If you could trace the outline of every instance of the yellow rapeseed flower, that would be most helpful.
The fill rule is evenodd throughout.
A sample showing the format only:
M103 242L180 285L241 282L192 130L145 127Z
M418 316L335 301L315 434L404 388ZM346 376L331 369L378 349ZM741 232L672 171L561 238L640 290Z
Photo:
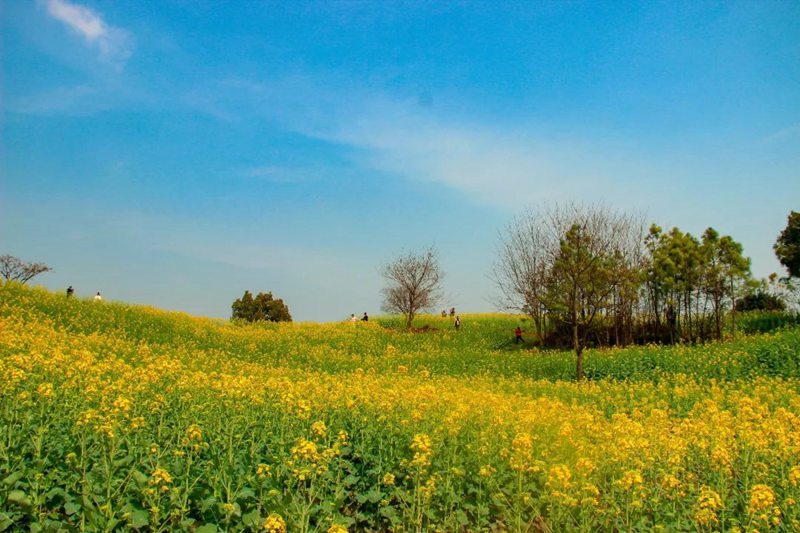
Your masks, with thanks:
M413 438L410 447L414 454L411 464L418 468L423 468L429 466L432 453L432 445L431 438L426 434L416 434Z
M286 524L284 520L280 515L275 513L271 513L266 519L263 524L262 528L269 533L286 533Z
M164 469L157 467L152 473L150 479L150 485L163 485L172 483L173 480L171 475Z
M762 484L756 484L751 489L748 510L749 508L750 513L756 514L774 505L775 497L773 490L769 486Z
M717 512L722 509L722 500L718 493L706 486L702 487L695 507L694 516L695 520L702 526L708 526L718 523Z

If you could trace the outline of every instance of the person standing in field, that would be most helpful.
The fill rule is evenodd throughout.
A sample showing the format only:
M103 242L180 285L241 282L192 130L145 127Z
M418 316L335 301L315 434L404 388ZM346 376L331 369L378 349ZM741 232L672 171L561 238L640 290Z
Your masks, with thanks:
M355 314L351 314L351 315L350 319L349 319L351 323L355 324L358 320Z
M522 336L522 331L520 326L518 325L515 330L515 344L517 344L521 342L525 342Z
M94 297L93 299L95 302L99 302L103 299L100 292L98 291Z
M70 285L66 290L66 294L67 298L69 298L73 296L74 292L74 288Z
M454 327L457 332L460 328L461 323L460 318L459 316L456 316L454 323Z
M364 312L362 317L361 320L367 322L369 319L367 312Z

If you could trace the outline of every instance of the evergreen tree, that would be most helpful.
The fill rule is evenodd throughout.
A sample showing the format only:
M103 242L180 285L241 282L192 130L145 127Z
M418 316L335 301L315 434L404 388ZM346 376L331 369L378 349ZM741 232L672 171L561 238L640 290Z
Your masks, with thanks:
M786 228L780 234L774 246L774 250L777 257L781 263L788 271L789 277L800 278L800 213L792 211L788 217Z
M264 321L280 322L285 321L291 322L292 320L288 307L281 299L275 299L271 292L265 293L260 293L254 298L249 291L245 291L244 295L239 299L235 300L232 305L232 319L244 320L249 322Z

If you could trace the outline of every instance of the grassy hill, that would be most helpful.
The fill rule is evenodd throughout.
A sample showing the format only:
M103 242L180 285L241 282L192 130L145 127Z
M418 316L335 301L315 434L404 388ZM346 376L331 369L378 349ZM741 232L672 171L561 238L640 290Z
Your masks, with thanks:
M660 526L670 531L744 528L797 530L800 471L800 328L789 328L698 347L637 347L587 352L588 383L573 383L573 354L502 345L524 318L507 315L462 315L462 329L455 333L448 318L422 317L427 333L406 333L388 317L368 323L239 325L137 306L67 299L62 295L6 283L0 289L0 528L46 530L334 531L355 530L650 530Z

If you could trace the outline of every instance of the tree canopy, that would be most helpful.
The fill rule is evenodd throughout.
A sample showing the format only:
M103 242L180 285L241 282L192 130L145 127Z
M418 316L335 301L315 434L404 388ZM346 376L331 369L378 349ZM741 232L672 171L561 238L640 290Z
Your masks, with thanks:
M774 250L777 257L783 266L787 269L789 276L795 278L800 277L800 213L793 211L789 214L786 226L779 236L774 246Z
M281 299L274 298L271 292L265 293L259 292L254 298L249 291L245 291L243 296L232 303L232 319L236 319L251 322L263 321L282 322L291 322L292 320L288 307Z

